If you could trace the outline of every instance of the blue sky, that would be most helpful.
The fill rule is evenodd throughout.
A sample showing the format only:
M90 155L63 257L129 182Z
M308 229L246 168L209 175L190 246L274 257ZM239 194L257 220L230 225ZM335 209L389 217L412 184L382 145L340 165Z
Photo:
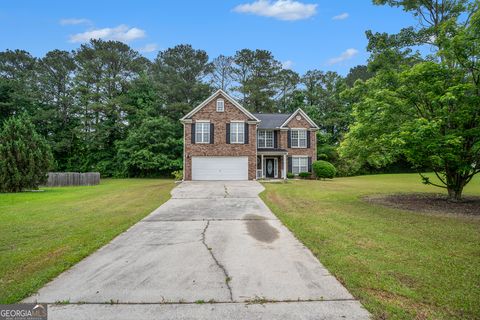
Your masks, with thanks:
M220 54L233 55L235 51L244 48L270 50L279 61L301 74L310 69L333 70L345 75L352 66L365 63L367 59L365 29L392 33L416 23L412 17L400 9L372 5L370 0L338 0L334 1L294 0L253 0L217 1L209 0L147 1L143 0L129 1L92 0L70 1L34 1L16 0L1 2L0 7L0 50L11 49L25 49L39 58L52 49L74 50L88 37L102 37L106 39L118 39L141 51L147 58L154 58L159 50L183 43L192 44L195 48L204 49L212 59Z

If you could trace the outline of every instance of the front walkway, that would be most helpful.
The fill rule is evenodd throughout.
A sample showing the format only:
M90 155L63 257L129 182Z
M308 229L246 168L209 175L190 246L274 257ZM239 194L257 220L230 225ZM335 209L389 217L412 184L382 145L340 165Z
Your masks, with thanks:
M184 182L172 191L172 198L158 209L105 246L48 284L35 295L25 300L49 303L61 302L65 304L49 306L49 319L221 319L367 319L369 315L351 295L281 223L257 196L264 189L258 182Z

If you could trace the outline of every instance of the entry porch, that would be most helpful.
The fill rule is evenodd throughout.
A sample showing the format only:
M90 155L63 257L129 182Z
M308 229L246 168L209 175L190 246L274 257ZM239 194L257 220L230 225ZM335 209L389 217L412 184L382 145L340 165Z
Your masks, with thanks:
M257 149L257 179L287 179L287 157L288 153L287 150L281 149Z

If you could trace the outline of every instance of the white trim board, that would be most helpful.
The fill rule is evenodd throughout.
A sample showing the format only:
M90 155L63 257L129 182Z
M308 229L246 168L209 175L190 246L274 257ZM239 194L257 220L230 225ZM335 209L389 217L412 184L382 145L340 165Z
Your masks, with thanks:
M319 129L319 128L301 108L299 108L294 112L290 115L290 117L279 127L281 128L285 128L286 125L299 113L301 114L313 128L314 129Z
M195 108L182 118L181 117L180 121L185 121L192 117L192 116L200 110L220 94L226 99L228 100L241 111L251 119L255 120L257 123L261 121L260 120L242 106L233 98L225 92L223 90L219 89L208 98Z

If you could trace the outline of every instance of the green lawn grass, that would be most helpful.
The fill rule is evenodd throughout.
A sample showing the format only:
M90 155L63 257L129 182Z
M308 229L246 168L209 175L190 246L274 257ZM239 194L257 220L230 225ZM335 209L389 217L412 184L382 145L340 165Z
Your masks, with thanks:
M442 192L438 188L422 185L417 174L397 174L393 175L377 175L335 179L331 181L294 181L283 184L264 183L266 190L260 195L270 208L286 225L350 291L378 319L480 319L480 218L430 213L420 213L384 207L364 202L361 197L369 194L417 192ZM480 195L480 180L479 176L465 188L465 195Z
M174 184L172 180L144 179L107 179L97 186L52 188L43 188L45 192L28 192L13 194L0 194L0 303L12 303L27 297L53 278L105 244L169 199Z

